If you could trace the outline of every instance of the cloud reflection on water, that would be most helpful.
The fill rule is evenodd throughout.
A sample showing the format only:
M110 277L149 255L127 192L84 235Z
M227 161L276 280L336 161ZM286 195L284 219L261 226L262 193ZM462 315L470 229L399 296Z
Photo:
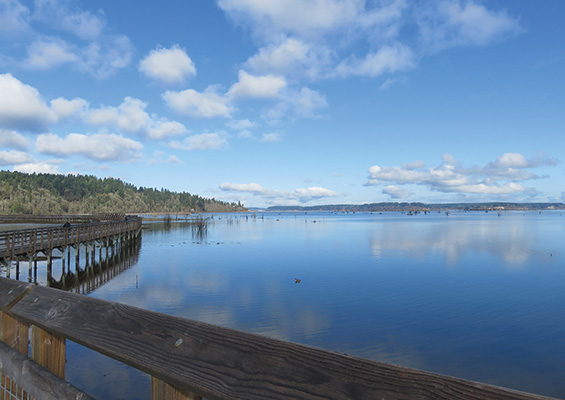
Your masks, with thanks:
M392 253L400 251L417 260L422 260L434 254L443 255L446 266L455 267L466 255L484 255L497 257L506 268L523 268L528 262L547 263L550 256L555 256L559 254L559 249L552 249L539 242L536 232L532 228L532 221L519 214L502 216L498 220L452 221L453 217L447 217L432 224L417 218L391 224L379 224L377 228L372 231L371 242L371 250L374 258L381 258Z

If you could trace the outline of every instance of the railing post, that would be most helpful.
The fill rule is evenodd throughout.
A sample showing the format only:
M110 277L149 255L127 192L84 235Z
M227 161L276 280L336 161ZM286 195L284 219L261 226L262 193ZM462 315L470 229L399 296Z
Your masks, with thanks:
M53 373L63 379L65 378L65 338L50 333L34 325L33 324L32 329L31 351L33 360Z
M191 393L182 391L152 376L151 379L151 399L154 400L202 400L202 397Z
M7 313L0 311L0 340L24 355L27 357L28 350L29 325L26 324L12 317ZM8 376L2 374L0 377L0 386L10 389L5 398L4 391L0 391L1 400L6 400L11 399L10 394L15 395L15 398L27 398L27 395L22 388L17 386Z

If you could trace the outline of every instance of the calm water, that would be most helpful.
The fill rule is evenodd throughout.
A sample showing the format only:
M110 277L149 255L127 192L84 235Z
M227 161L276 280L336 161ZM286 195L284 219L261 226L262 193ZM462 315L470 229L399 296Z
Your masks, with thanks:
M257 214L257 218L243 215L217 215L210 219L207 231L200 236L192 223L174 221L168 226L160 222L146 224L137 263L89 295L175 315L396 364L556 397L565 398L565 219L559 212L453 213L408 216L400 213L313 214L275 213ZM72 343L68 347L68 380L98 398L150 398L148 377Z

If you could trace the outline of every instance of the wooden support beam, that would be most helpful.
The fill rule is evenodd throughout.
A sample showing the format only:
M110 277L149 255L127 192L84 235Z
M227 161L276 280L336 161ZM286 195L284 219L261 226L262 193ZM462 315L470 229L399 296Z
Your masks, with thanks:
M202 400L202 397L193 394L174 387L152 376L151 381L151 399L154 400Z
M31 351L33 360L53 373L63 379L65 378L65 340L63 337L49 333L38 326L32 325L32 332Z

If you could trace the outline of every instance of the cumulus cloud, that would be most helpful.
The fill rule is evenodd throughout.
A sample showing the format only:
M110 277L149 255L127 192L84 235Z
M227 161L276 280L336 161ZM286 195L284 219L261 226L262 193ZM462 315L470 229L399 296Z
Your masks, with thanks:
M388 195L393 199L405 199L411 196L411 192L397 186L391 185L387 185L389 186L384 187L382 191L382 193Z
M150 116L145 110L149 104L136 98L126 97L122 103L117 107L109 106L91 110L86 118L87 122L93 125L99 126L114 127L128 133L135 133L150 139L161 140L186 133L186 129L184 125L176 121L171 121L162 118L158 119L154 116Z
M54 116L50 109L41 97L37 89L23 83L10 74L0 74L0 128L8 128L38 132L46 130L49 123L54 121Z
M228 104L228 99L218 94L216 87L212 86L207 88L204 92L199 92L193 89L188 89L181 91L166 91L162 96L167 106L176 112L187 116L207 118L220 117L230 117L234 110L232 106Z
M172 148L184 150L215 150L225 148L228 146L228 141L224 137L225 133L205 133L196 135L192 135L185 138L182 142L174 141L168 145Z
M28 69L45 70L54 68L66 63L73 63L78 61L79 57L75 54L71 45L61 39L55 38L39 38L30 45L29 45L27 50L28 56L22 63L23 67Z
M30 146L30 141L25 137L19 133L13 130L4 130L0 129L0 145L1 147L17 149L18 150L25 150Z
M74 116L80 116L87 111L89 107L89 103L85 100L81 98L77 98L70 100L60 97L50 101L51 109L57 121L64 121Z
M33 161L33 159L28 153L14 150L8 151L0 151L0 165L4 166L9 165L19 164L26 163Z
M254 98L275 98L280 95L280 91L286 87L286 82L284 78L280 76L271 75L255 76L249 74L242 70L240 70L238 75L239 79L230 89L227 94L228 97L233 98L249 97Z
M88 135L76 133L72 133L63 138L53 134L43 134L38 136L36 146L38 152L63 157L67 157L79 155L95 161L121 161L126 162L133 161L139 158L143 145L131 139L119 135L111 134L96 134Z
M166 48L160 48L153 50L140 62L139 67L140 72L152 79L168 84L175 84L184 82L188 78L196 76L197 71L193 62L186 53L185 49L180 48L177 44L168 49Z
M222 191L245 193L263 198L265 202L269 204L290 205L294 205L306 203L310 201L340 196L341 195L329 189L315 186L307 188L300 188L296 189L292 192L286 191L268 189L257 183L240 184L227 182L221 184L219 187Z
M15 171L30 174L37 173L60 174L59 167L59 161L47 161L45 162L41 161L33 162L16 165L13 170Z
M476 166L469 168L464 168L452 155L444 155L443 163L435 167L428 167L422 162L416 162L403 165L399 167L391 167L375 165L369 168L369 177L366 185L379 185L383 182L388 182L397 185L418 185L425 186L432 190L440 192L485 195L502 195L519 193L530 194L535 194L535 189L525 187L519 182L542 178L528 170L529 169L545 165L550 166L555 165L557 161L542 154L529 160L518 153L505 153L494 161L482 166ZM399 193L396 187L392 185L386 187L383 192L394 197Z

